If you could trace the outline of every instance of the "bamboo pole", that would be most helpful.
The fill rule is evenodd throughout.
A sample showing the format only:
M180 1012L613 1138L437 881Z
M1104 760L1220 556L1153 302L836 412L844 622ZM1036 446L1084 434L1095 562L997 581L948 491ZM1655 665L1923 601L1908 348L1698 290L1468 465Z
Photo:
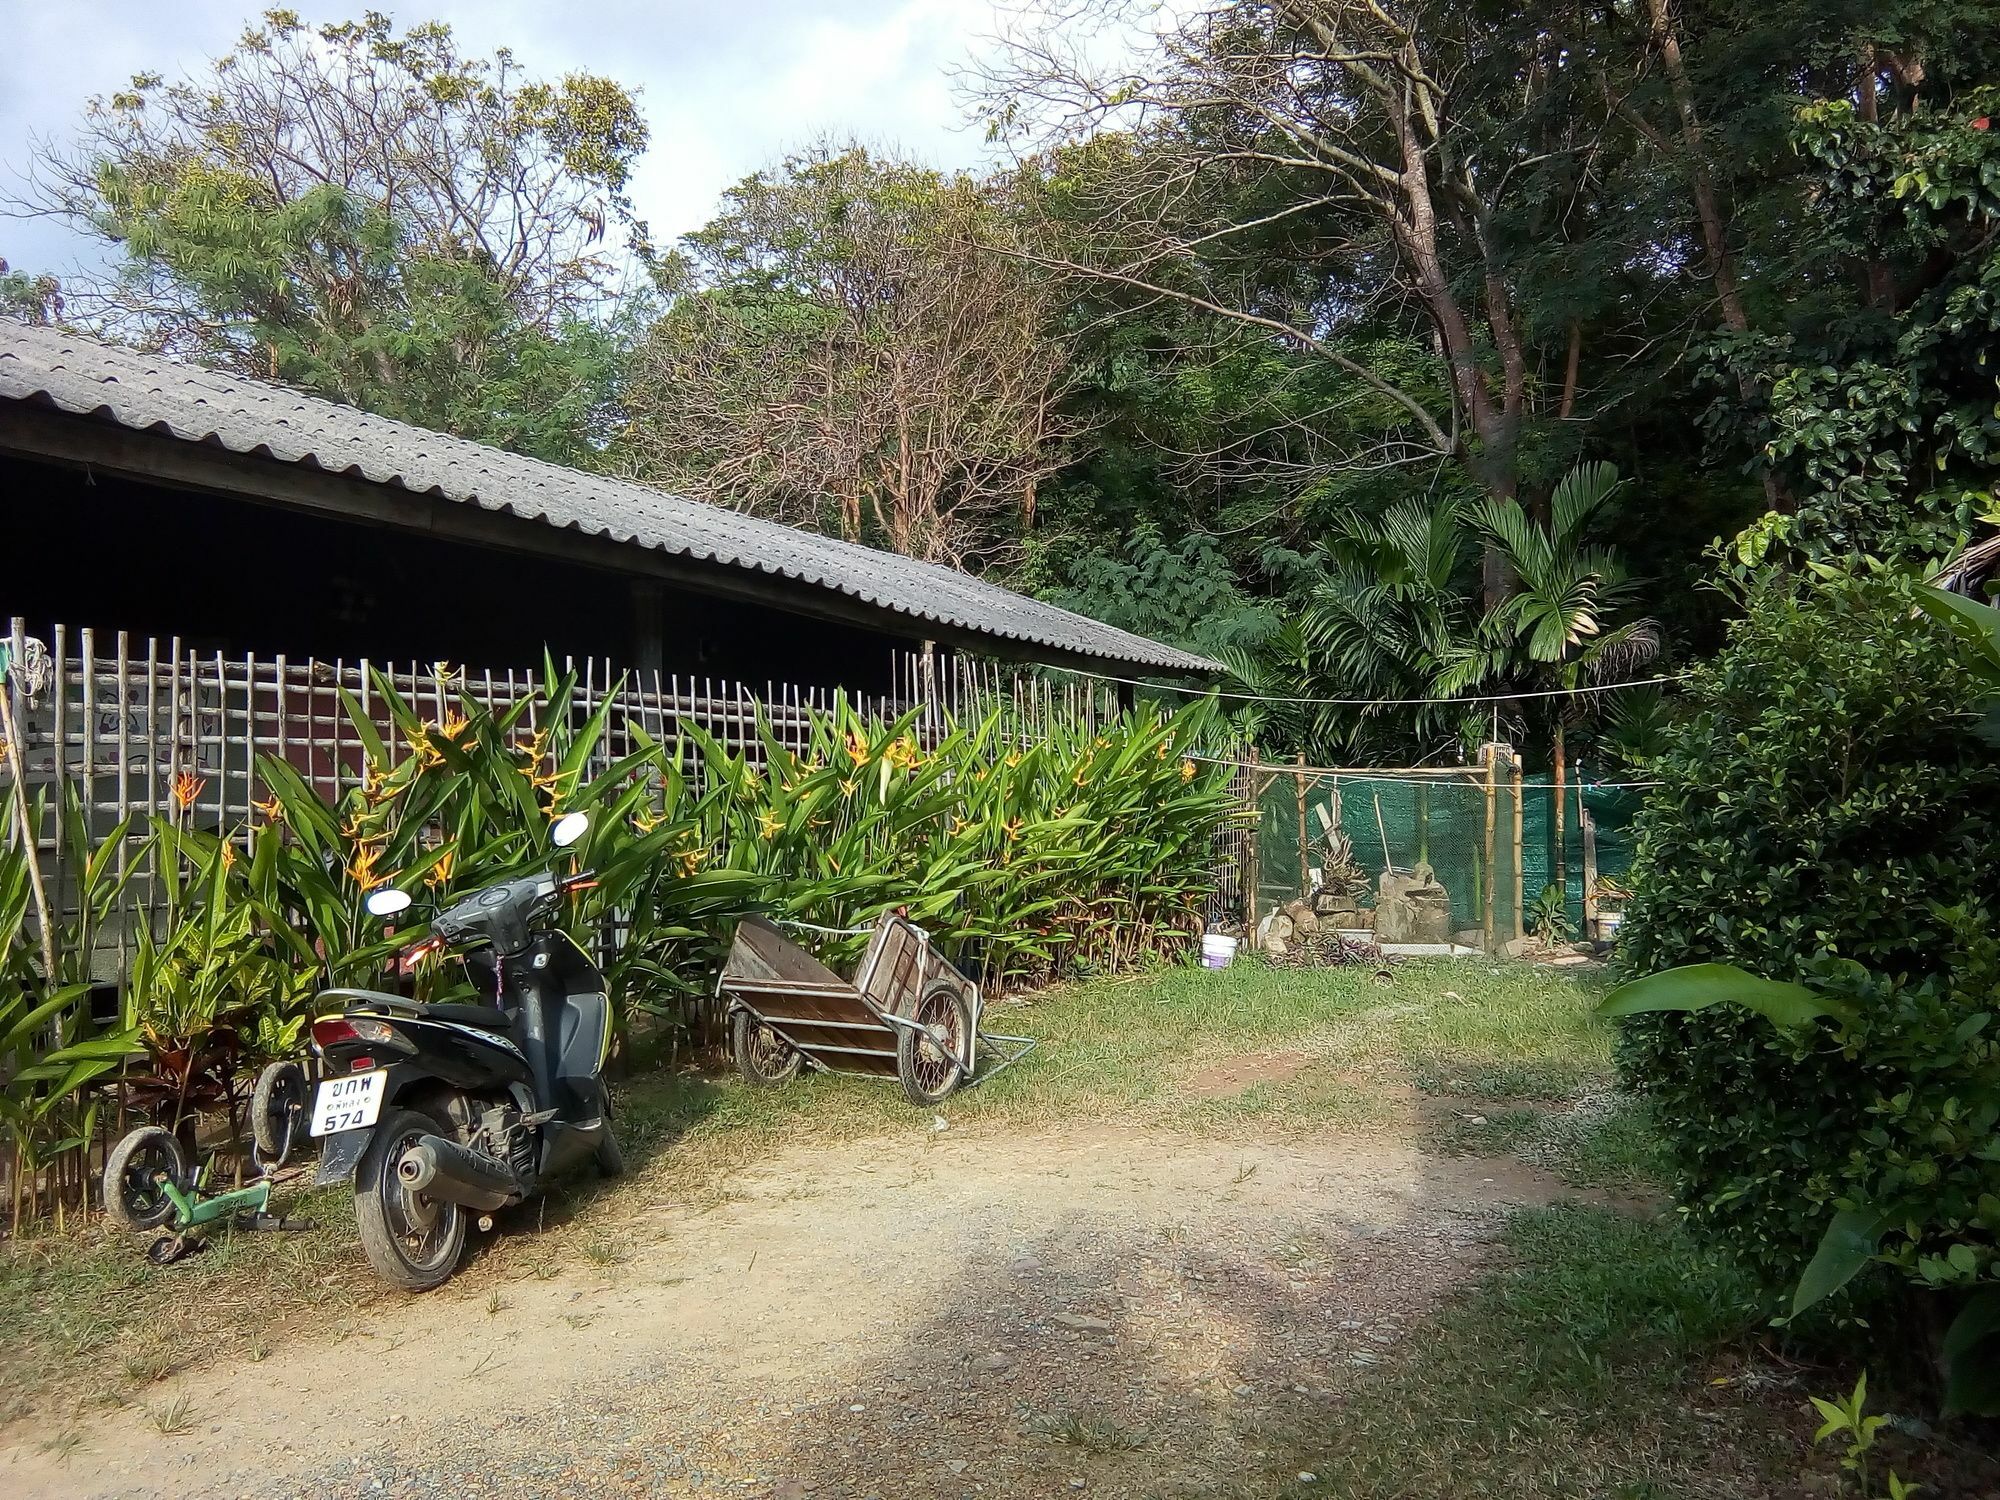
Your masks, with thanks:
M1259 885L1260 881L1261 795L1258 754L1253 744L1247 753L1249 794L1252 815L1246 831L1244 864L1245 874L1244 884L1246 939L1253 939L1258 921Z
M1524 860L1523 856L1524 790L1523 767L1519 754L1510 754L1512 765L1513 818L1512 837L1512 852L1514 872L1513 932L1516 937L1524 936Z
M1490 954L1496 947L1494 872L1496 816L1496 746L1490 742L1479 751L1485 768L1484 792L1485 808L1483 850L1483 867L1485 871L1482 928L1484 946Z
M1306 757L1302 751L1295 758L1294 783L1296 807L1296 831L1298 855L1298 876L1301 899L1310 899L1312 893L1310 881L1310 849L1307 821L1307 787L1305 771Z
M1552 824L1554 852L1553 866L1554 882L1567 900L1566 799L1566 747L1564 726L1558 714L1553 743L1553 790L1554 798Z
M1594 819L1587 806L1580 804L1578 818L1581 835L1584 935L1591 941L1599 940L1598 922L1596 833Z

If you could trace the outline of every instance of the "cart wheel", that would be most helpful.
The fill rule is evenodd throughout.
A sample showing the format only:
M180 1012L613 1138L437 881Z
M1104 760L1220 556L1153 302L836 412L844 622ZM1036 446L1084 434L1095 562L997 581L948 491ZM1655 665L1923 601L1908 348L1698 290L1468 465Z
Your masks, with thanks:
M770 1027L745 1010L738 1009L733 1018L733 1048L735 1061L743 1077L753 1085L773 1085L789 1081L797 1076L803 1064L803 1055L788 1044Z
M102 1190L107 1214L128 1230L139 1232L164 1225L176 1216L175 1206L156 1179L163 1173L179 1188L185 1188L191 1178L186 1153L179 1140L169 1131L152 1125L130 1132L113 1148L103 1173Z
M271 1166L283 1165L302 1131L308 1088L304 1068L295 1061L277 1061L266 1066L259 1075L253 1095L251 1114L253 1137L264 1161Z
M898 1027L897 1061L899 1078L910 1101L919 1106L932 1106L950 1095L967 1076L972 1060L972 1021L970 1009L959 986L948 979L934 982L923 992L912 1015L916 1028Z

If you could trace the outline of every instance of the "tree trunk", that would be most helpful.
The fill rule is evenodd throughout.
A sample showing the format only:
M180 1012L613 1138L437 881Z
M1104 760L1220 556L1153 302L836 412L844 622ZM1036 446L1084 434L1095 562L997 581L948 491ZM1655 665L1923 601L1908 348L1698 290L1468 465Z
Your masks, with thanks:
M1748 331L1750 324L1737 282L1725 221L1705 157L1704 133L1697 100L1666 0L1646 0L1652 38L1658 49L1681 124L1681 133L1700 230L1718 306L1725 326L1737 334ZM1768 508L1785 514L1793 510L1793 501L1780 475L1767 468L1761 473ZM1740 395L1747 406L1754 406L1762 396L1754 379L1745 372L1736 377Z

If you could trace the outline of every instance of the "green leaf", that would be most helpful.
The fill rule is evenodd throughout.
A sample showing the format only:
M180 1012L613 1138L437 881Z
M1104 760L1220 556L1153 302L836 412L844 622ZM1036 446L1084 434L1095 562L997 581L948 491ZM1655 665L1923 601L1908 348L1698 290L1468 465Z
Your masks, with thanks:
M1762 978L1732 965L1709 963L1680 967L1628 982L1610 991L1596 1009L1599 1016L1610 1018L1653 1012L1693 1012L1729 1002L1756 1013L1782 1028L1797 1028L1823 1017L1851 1025L1853 1014L1851 1008L1805 986Z
M1878 1252L1881 1236L1890 1226L1890 1219L1871 1212L1858 1210L1837 1212L1828 1227L1813 1258L1802 1275L1794 1293L1792 1311L1794 1317L1845 1286Z
M1991 1341L2000 1331L2000 1287L1987 1287L1970 1298L1960 1310L1947 1331L1941 1348L1945 1372L1945 1413L1961 1413L1985 1417L2000 1416L2000 1352Z
M1914 591L1914 602L1923 612L1944 623L1981 652L1989 672L2000 674L2000 611L1961 595L1925 584Z

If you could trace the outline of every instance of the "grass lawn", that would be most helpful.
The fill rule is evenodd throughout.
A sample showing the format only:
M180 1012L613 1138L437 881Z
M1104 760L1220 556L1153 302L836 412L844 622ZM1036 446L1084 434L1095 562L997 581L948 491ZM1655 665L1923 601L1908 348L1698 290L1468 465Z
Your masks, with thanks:
M1642 1109L1611 1091L1609 1032L1590 1015L1601 982L1589 974L1512 964L1434 960L1400 964L1386 982L1366 970L1177 969L1071 986L989 1014L989 1025L1042 1039L1033 1056L941 1110L953 1130L1029 1129L1081 1118L1200 1133L1330 1130L1414 1136L1431 1152L1515 1157L1591 1192L1586 1200L1517 1214L1508 1231L1508 1265L1434 1314L1434 1325L1364 1376L1337 1426L1273 1435L1303 1474L1283 1496L1603 1495L1608 1496L1835 1494L1832 1458L1811 1453L1805 1397L1845 1391L1853 1372L1797 1366L1759 1351L1771 1334L1749 1290L1726 1264L1691 1247L1658 1197L1659 1151ZM128 1238L103 1232L33 1238L0 1249L0 1419L33 1413L59 1444L67 1421L96 1404L148 1403L152 1383L210 1354L253 1361L300 1323L340 1330L363 1307L383 1297L356 1250L345 1192L317 1195L304 1206L324 1227L302 1236L241 1236L175 1268L152 1268ZM777 1090L752 1089L729 1077L685 1073L634 1079L621 1090L621 1131L634 1178L611 1189L587 1180L525 1210L535 1232L505 1236L464 1275L472 1290L614 1244L621 1191L691 1203L728 1196L731 1173L781 1144L932 1130L891 1085L825 1078ZM1942 1448L1895 1437L1906 1479L1961 1464Z

